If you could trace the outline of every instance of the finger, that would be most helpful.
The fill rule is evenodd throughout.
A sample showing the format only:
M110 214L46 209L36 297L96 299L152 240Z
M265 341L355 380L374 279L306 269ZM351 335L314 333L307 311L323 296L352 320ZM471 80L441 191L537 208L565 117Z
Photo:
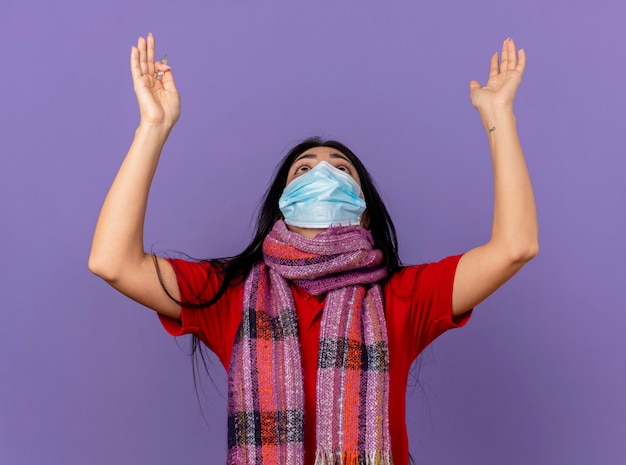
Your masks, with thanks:
M489 79L490 79L498 75L499 71L498 62L498 54L497 52L492 55L490 65Z
M154 64L156 79L161 82L166 72L170 70L169 66L160 61L161 62L155 62Z
M139 54L138 50L134 45L131 48L130 60L130 64L131 74L133 81L137 80L141 75L141 70L139 64Z
M164 74L161 81L164 89L169 92L177 92L173 75L170 69L168 68Z
M165 72L170 70L171 68L170 66L160 61L158 61L154 63L155 71L158 72L160 71Z
M519 73L523 74L526 66L526 56L525 51L524 49L520 49L518 53L518 61L516 69Z
M139 53L139 64L141 71L142 75L148 74L147 61L147 46L146 41L143 37L139 37L138 40L137 46Z
M161 73L161 78L159 80L163 86L164 90L168 91L177 92L172 72L171 71L171 67L161 62L156 62L155 67L158 73L157 76Z
M504 71L508 69L509 61L509 51L508 44L509 40L508 38L503 41L502 47L501 58L500 71Z
M152 33L148 33L147 40L147 65L148 73L152 76L155 72L154 66L155 46L155 41L154 37Z
M507 46L509 59L507 70L515 70L517 66L517 56L515 44L513 39L509 38Z
M472 92L476 90L478 90L482 87L480 83L479 82L475 80L471 80L469 84L470 90L470 92Z

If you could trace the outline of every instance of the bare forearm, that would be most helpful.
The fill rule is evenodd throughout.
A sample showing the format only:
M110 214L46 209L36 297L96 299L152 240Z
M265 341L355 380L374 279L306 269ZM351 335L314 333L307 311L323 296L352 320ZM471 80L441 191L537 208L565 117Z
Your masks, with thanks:
M171 130L170 126L141 124L136 130L134 139L128 152L105 199L96 227L90 255L89 266L92 271L106 279L114 277L118 270L130 263L137 264L144 259L143 235L144 221L150 187L156 170L162 148Z
M499 107L479 111L489 139L494 173L494 211L491 243L504 248L513 260L525 261L531 258L538 252L538 230L534 196L530 179L517 131L515 116L511 107Z

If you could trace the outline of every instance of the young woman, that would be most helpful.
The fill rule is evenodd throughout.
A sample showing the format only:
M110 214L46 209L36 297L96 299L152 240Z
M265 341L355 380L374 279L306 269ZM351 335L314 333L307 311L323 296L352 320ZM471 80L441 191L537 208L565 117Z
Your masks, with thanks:
M147 35L131 50L131 71L140 111L140 122L130 148L104 202L94 236L89 263L90 270L129 297L156 311L167 330L174 335L189 333L215 352L228 372L228 464L407 464L409 456L405 419L405 393L409 368L422 349L444 331L465 324L472 308L486 298L538 253L538 237L534 198L516 128L513 101L525 68L526 56L509 38L503 42L501 56L492 55L488 84L470 81L470 100L480 113L490 145L494 171L495 197L491 240L461 255L424 265L401 267L393 224L365 167L348 148L337 142L311 138L294 147L283 160L261 208L255 237L246 250L236 257L197 262L165 259L144 252L143 225L149 189L164 144L179 115L179 98L169 66L155 60L153 35Z

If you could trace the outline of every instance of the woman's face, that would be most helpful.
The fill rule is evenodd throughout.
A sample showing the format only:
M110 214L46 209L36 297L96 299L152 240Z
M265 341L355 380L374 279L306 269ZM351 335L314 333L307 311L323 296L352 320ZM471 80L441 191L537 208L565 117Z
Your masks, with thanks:
M293 180L309 171L321 161L326 161L334 167L347 173L356 181L359 186L361 185L359 176L355 167L343 153L333 148L327 147L315 147L304 152L295 159L289 170L287 180L287 185ZM304 228L288 225L288 229L303 236L311 238L315 237L319 233L327 229L320 229Z
M287 185L294 179L306 173L322 161L326 161L334 167L343 171L350 175L360 186L360 180L356 169L353 164L349 161L348 157L336 149L328 147L314 147L299 155L292 164L289 170L287 180Z

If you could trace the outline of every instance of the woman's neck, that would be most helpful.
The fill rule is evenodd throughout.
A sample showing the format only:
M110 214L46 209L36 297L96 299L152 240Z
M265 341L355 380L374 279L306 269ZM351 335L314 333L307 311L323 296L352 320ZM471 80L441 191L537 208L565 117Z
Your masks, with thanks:
M326 228L304 228L288 225L286 225L287 229L300 235L307 238L315 238L318 234L327 230Z

